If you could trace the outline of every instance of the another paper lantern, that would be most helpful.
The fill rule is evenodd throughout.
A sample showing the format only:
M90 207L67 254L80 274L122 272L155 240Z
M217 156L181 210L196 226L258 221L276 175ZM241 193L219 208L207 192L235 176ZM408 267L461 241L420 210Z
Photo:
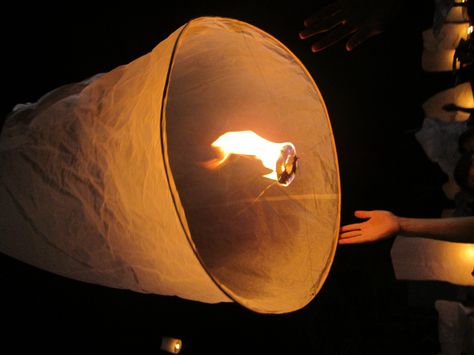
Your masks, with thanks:
M425 280L442 281L464 286L474 286L474 245L467 243L456 243L423 238L410 238L398 236L393 244L391 252L391 256L396 278L403 280Z
M432 72L449 71L453 70L453 62L455 51L461 39L466 39L469 34L469 22L465 22L461 23L445 23L442 27L439 34L435 36L432 29L425 30L422 34L423 40L422 65L423 70ZM456 63L456 68L459 69L459 63Z
M467 6L453 6L449 11L447 14L445 21L448 23L452 23L467 22L469 21L469 16L467 12Z
M468 81L453 87L442 91L434 95L424 102L422 107L426 116L449 122L456 121L460 122L465 121L470 117L470 113L466 110L462 109L470 109L474 108L474 96L471 84ZM455 105L454 109L448 109L448 107Z
M181 27L149 53L128 64L82 82L62 87L46 95L36 104L17 106L5 123L0 142L0 251L32 265L77 280L147 293L170 295L209 303L235 301L252 310L264 313L282 313L297 310L312 300L327 277L336 250L340 208L339 179L336 151L327 112L322 98L312 78L297 58L282 44L270 35L248 24L233 19L205 17L193 20ZM262 176L271 172L250 154L232 154L220 168L210 169L203 164L217 157L217 151L210 145L224 133L250 131L271 143L292 142L299 160L295 179L288 187ZM296 159L293 155L292 171L287 171L287 161L277 163L281 174L295 174Z

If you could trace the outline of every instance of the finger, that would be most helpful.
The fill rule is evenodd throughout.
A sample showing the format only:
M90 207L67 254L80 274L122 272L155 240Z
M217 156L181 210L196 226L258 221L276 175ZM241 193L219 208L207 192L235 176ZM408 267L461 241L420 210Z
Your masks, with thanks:
M345 19L340 15L335 15L327 18L320 21L300 32L299 35L301 39L305 39L315 35L329 31L334 28L338 25L345 22Z
M306 27L310 26L314 23L318 22L328 17L333 16L333 15L341 10L337 2L335 2L328 5L318 12L310 17L304 20L304 26Z
M370 211L358 210L354 212L355 217L363 219L366 219L371 218L372 215Z
M360 230L362 225L361 223L354 223L356 224L351 224L342 226L340 229L341 232L351 231L356 230Z
M371 37L375 36L382 33L384 31L379 27L368 27L370 28L365 28L357 32L350 38L346 44L346 49L347 51L351 51L360 45Z
M359 244L364 243L367 241L362 237L355 237L351 238L339 239L338 244Z
M318 41L314 43L311 47L312 52L316 53L325 49L335 44L348 36L356 30L349 26L340 26L335 29L330 33L328 33L325 37Z
M349 238L358 237L362 236L362 232L359 230L355 230L357 231L351 231L340 233L340 238Z
M339 16L331 17L308 27L299 33L300 39L304 39L323 33L327 32L333 29L337 26L341 24L345 24L346 23L345 19Z

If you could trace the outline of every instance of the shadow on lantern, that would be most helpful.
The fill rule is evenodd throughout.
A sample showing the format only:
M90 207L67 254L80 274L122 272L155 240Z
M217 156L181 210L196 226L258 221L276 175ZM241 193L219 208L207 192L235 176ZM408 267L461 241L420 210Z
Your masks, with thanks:
M211 303L235 301L254 312L283 313L297 310L311 301L327 277L336 250L340 208L339 177L335 147L329 119L323 100L312 78L297 58L282 44L268 34L248 24L233 19L205 17L193 20L177 30L150 52L128 64L81 82L59 88L41 98L36 104L18 105L7 118L0 142L0 235L0 251L42 269L85 282ZM216 169L205 169L201 163L216 158L212 143L225 132L251 131L270 142L291 142L299 156L299 166L291 185L275 183L262 176L270 172L258 159L234 154L227 163Z

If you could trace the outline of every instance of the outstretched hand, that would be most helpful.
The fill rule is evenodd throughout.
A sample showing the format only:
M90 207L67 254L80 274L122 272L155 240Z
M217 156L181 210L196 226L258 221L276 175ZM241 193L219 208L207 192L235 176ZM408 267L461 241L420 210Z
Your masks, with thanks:
M391 237L400 232L400 225L397 216L392 213L387 211L376 210L374 211L356 211L355 216L362 219L367 219L365 222L358 223L342 226L340 230L340 235L339 244L350 244L371 242L390 238Z
M383 32L394 19L398 13L401 7L401 0L336 0L325 7L319 12L304 21L305 29L299 33L300 39L306 39L318 35L320 36L311 46L312 52L318 52L333 45L343 39L349 37L345 47L348 52L357 47L368 39Z

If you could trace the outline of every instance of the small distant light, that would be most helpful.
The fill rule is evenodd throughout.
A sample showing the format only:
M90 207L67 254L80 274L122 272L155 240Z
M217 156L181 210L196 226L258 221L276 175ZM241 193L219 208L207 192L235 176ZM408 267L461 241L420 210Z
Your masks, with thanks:
M472 34L473 32L473 26L472 25L468 27L467 30L468 35Z
M165 351L170 353L177 354L179 353L182 347L182 342L180 339L169 337L163 337L162 340L161 346L160 348Z

